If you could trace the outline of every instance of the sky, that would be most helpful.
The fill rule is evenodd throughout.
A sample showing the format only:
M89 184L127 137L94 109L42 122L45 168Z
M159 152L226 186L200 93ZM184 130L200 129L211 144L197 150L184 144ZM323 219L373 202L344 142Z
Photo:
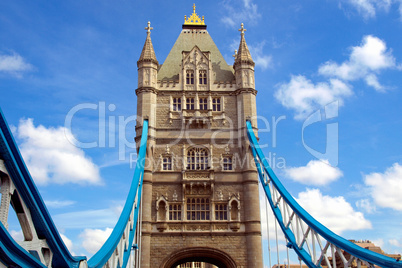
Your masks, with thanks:
M373 241L389 253L402 253L402 144L401 140L402 124L402 0L310 0L304 1L206 0L195 2L197 15L204 16L208 31L228 64L233 64L233 54L240 41L239 24L244 23L246 40L255 64L255 76L260 143L264 145L263 151L286 188L308 212L333 231L348 239ZM163 63L179 34L186 14L191 16L193 1L131 1L127 0L43 1L0 1L0 104L34 180L66 244L73 254L92 256L110 233L121 211L134 170L135 151L133 141L135 128L137 73L137 64L146 36L145 28L149 20L153 29L151 35L157 59ZM10 215L10 233L17 239L22 236L14 215Z

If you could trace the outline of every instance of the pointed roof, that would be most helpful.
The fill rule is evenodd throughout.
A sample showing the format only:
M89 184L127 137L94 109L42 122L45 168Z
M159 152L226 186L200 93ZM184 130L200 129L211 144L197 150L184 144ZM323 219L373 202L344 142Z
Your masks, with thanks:
M145 43L139 59L137 63L137 64L144 61L150 61L155 63L158 64L152 43L150 35L151 32L149 31L153 29L153 27L150 27L150 23L148 20L148 27L145 28L146 31L147 29L147 35Z
M179 73L181 72L182 56L182 51L191 51L196 45L202 52L210 52L210 58L212 66L212 70L216 75L213 81L225 82L234 80L233 68L226 62L216 45L207 31L208 30L196 29L192 30L188 29L183 29L163 64L161 66L158 72L158 80L179 80Z
M241 27L239 30L241 33L241 38L238 50L236 56L234 65L235 64L243 62L252 64L253 66L255 65L254 61L253 61L247 45L244 37L244 33L246 30L245 28L244 30L244 25L245 24L241 23Z

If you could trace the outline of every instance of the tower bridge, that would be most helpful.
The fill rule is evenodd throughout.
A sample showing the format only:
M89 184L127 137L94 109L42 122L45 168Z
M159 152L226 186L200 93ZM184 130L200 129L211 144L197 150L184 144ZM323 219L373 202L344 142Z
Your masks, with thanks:
M0 118L0 167L1 189L0 232L0 267L150 267L154 268L195 267L215 267L226 268L263 267L261 221L259 205L259 183L263 190L280 230L284 234L288 249L294 252L300 261L300 267L402 267L402 263L394 259L363 248L335 234L318 222L303 209L287 191L270 167L258 143L258 134L254 69L255 64L246 43L244 24L240 28L240 41L233 65L228 65L208 33L204 18L197 15L194 5L192 15L185 19L180 34L163 64L159 64L151 40L151 26L148 21L145 43L138 62L137 113L136 140L138 152L138 161L124 208L110 236L96 254L90 258L72 256L63 242L57 229L25 164L3 114ZM11 203L23 230L24 241L15 241L8 232L8 216Z

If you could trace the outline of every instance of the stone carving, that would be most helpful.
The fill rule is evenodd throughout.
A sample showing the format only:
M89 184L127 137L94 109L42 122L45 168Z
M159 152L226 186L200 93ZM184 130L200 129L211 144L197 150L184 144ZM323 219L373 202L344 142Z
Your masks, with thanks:
M191 231L209 231L210 229L210 225L208 224L187 224L186 226L186 230Z
M223 195L222 191L219 191L218 194L218 199L219 201L223 201Z
M182 228L181 224L169 224L168 227L170 231L181 231L182 229Z
M228 224L215 224L214 227L215 230L223 231L228 230Z

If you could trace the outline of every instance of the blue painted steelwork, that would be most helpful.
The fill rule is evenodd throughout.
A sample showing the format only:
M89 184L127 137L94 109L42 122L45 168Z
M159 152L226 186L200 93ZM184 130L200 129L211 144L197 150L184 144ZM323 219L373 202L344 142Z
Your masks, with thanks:
M143 177L148 133L148 120L144 120L140 145L135 171L130 189L124 208L116 225L108 239L99 251L88 261L88 265L90 268L101 267L109 260L119 243L122 237L130 217L131 213L134 213L133 227L130 230L128 247L124 249L123 263L119 265L124 268L127 264L129 258L137 223L138 215L141 199Z
M351 255L363 261L383 267L402 267L402 263L396 260L372 251L362 248L347 240L337 235L317 221L302 208L287 191L281 183L269 165L255 137L251 123L248 120L246 123L248 136L259 176L268 200L275 216L280 226L288 241L288 247L293 249L299 257L303 260L305 264L312 268L321 267L320 261L321 261L323 257L319 258L318 263L314 263L310 254L303 247L304 241L300 247L297 243L296 238L290 227L285 225L283 221L283 215L278 204L282 198L291 208L295 214L303 220L305 224L334 246L345 251ZM271 182L281 196L275 202L272 196L269 186ZM267 174L269 178L269 183L264 179L264 174Z
M46 266L44 265L24 249L11 237L2 223L0 221L0 254L1 256L0 261L8 267L13 266L26 267L45 268Z
M41 197L25 164L14 139L3 114L0 108L0 153L9 174L21 198L29 208L38 237L44 238L53 254L52 267L65 267L78 268L80 261L85 260L87 257L73 257L68 250L59 234ZM23 261L26 259L26 251L21 251L21 255L13 255ZM8 239L3 232L0 235L0 241L5 241ZM27 265L22 267L39 267L32 263L32 266ZM21 250L21 247L15 250Z

